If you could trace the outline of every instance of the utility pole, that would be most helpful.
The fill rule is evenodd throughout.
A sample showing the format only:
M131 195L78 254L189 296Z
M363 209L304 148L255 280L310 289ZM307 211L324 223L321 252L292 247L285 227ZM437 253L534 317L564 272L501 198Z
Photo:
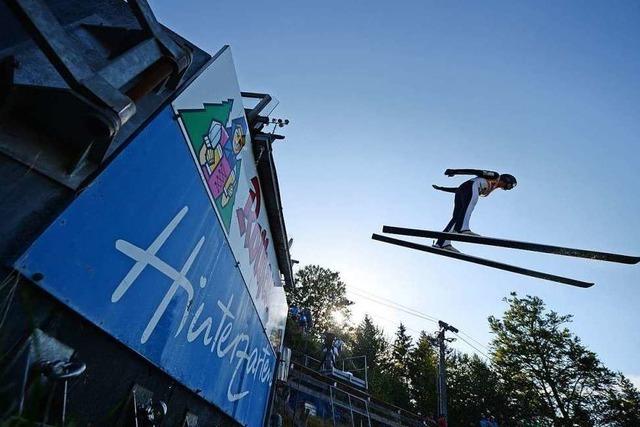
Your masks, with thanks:
M442 414L446 420L448 418L447 401L446 370L445 357L445 342L450 342L454 339L447 339L444 332L449 331L457 334L459 330L443 321L439 321L439 325L440 329L437 335L435 342L439 348L439 363L437 387L438 391L438 416Z

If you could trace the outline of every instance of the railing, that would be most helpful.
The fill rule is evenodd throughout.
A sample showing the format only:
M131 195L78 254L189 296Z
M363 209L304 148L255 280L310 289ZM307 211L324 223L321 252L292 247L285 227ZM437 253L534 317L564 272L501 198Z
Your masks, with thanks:
M343 371L348 371L354 374L358 373L362 373L362 376L356 376L364 380L365 384L365 388L368 389L368 368L366 356L358 356L342 359L341 359ZM360 368L356 362L356 361L360 361Z
M357 378L365 382L365 389L368 389L368 369L366 356L354 356L356 357L341 358L336 361L336 367L340 368L344 371L352 373ZM322 361L305 353L299 352L301 351L292 350L291 361L295 362L320 373Z
M288 391L288 398L279 402L276 406L281 413L288 415L290 420L295 419L299 421L307 417L310 425L366 427L376 426L411 427L422 426L420 416L369 396L367 392L336 381L315 371L293 362L287 384Z

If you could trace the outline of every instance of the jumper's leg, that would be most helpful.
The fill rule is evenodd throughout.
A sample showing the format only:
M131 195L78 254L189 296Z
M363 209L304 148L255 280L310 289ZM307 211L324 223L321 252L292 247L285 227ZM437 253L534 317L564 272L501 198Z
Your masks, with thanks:
M442 232L458 232L465 229L461 228L465 222L465 217L468 226L468 218L469 218L477 200L477 193L474 199L474 190L472 181L467 181L458 188L455 194L453 215L451 220ZM442 239L438 239L436 246L442 247L451 245L450 241Z
M449 232L453 231L455 224L455 216L447 225L444 229L443 232ZM448 246L446 245L451 245L451 241L450 240L438 239L435 245L441 247Z
M465 231L470 229L469 223L471 215L476 205L479 196L478 191L471 191L469 196L470 196L465 210L461 221L456 223L457 227L455 230L457 232Z

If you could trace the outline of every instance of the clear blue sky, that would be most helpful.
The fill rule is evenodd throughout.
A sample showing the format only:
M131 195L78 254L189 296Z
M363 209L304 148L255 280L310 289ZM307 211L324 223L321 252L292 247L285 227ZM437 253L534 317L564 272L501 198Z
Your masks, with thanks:
M295 239L292 255L303 263L317 263L340 271L347 283L450 322L485 344L490 340L486 316L502 314L505 306L501 299L511 291L540 296L555 310L576 315L572 329L612 368L640 380L640 267L460 245L463 251L598 283L586 291L385 245L369 239L384 224L441 229L451 216L452 196L431 190L431 183L454 185L461 182L441 175L446 167L486 168L515 174L520 182L515 191L495 193L479 202L471 222L472 230L486 235L635 254L640 253L640 143L640 3L617 1L446 2L418 1L231 2L151 0L151 5L162 22L213 54L224 44L231 44L243 90L270 92L282 102L275 113L293 122L285 131L287 139L275 148L288 233ZM368 311L390 335L401 320L412 330L433 330L435 325L357 298L354 319Z

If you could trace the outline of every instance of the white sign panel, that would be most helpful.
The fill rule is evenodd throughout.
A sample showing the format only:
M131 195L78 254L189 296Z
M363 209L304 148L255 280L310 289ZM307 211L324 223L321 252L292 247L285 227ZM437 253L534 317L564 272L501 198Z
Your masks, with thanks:
M279 348L286 319L286 303L264 202L256 167L239 86L230 48L226 46L210 65L172 104L193 156L194 164L200 175L230 245L264 328L275 347Z

